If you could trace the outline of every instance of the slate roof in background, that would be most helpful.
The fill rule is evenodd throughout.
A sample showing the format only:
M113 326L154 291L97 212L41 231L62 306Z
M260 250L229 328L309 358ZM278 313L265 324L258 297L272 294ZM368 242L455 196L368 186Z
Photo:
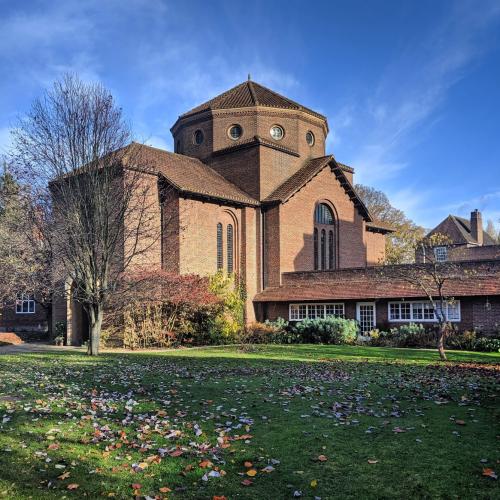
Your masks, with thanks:
M181 118L212 110L253 107L260 106L303 111L321 119L326 120L324 116L270 89L250 80L248 80L217 96L181 115Z
M471 231L470 220L454 215L450 215L427 234L426 237L430 236L437 233L441 233L447 235L452 239L454 244L477 244L477 240L472 237ZM496 244L492 237L483 229L483 245L492 245ZM458 239L452 234L450 234L450 224L454 227L460 236Z

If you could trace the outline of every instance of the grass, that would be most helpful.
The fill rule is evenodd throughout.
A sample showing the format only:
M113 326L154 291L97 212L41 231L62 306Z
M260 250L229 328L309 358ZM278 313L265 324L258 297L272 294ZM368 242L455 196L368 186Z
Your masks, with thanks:
M302 498L492 498L499 495L498 482L482 473L486 468L498 472L498 387L500 354L492 353L449 352L450 364L439 365L436 351L426 350L302 345L296 346L212 347L150 353L106 354L94 359L72 352L0 355L0 498L129 498L136 496L209 499L213 497L279 499L301 494Z

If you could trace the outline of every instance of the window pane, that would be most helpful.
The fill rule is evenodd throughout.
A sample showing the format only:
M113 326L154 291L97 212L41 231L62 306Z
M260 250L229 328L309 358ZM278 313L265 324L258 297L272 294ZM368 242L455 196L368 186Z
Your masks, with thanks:
M329 241L328 245L329 249L328 266L329 269L334 269L335 265L334 242L334 235L333 231L329 231Z
M423 319L423 304L421 303L413 303L412 306L412 319Z
M411 305L412 304L404 302L400 304L400 318L406 320L410 320L411 318Z
M326 233L324 229L321 232L321 268L322 270L326 269Z
M318 270L318 231L316 227L314 230L314 270Z
M449 321L459 321L460 319L460 302L452 302L454 303L449 303L447 307L447 317Z
M424 319L428 320L432 320L435 319L434 310L434 309L430 303L424 303L423 306L423 315Z
M219 222L217 225L217 270L222 270L223 268L223 235L222 231L223 231L221 222L220 224Z
M299 309L298 318L301 319L305 319L306 317L307 310L307 306L305 304L301 304L300 306L299 304Z
M397 320L401 319L400 312L400 304L398 303L390 303L389 319L393 320Z
M230 223L227 227L227 261L228 273L232 273L233 271L233 251L234 253L233 246L233 227Z

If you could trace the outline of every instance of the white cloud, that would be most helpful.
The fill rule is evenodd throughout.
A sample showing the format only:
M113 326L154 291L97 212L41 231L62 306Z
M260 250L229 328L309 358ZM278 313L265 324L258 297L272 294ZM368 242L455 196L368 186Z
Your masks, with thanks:
M500 2L482 2L481 10L474 2L457 4L444 23L433 33L419 40L418 45L408 47L404 54L388 66L373 93L365 103L358 103L351 108L352 124L351 129L357 131L356 140L359 148L351 156L350 161L355 166L361 182L379 183L398 176L408 165L402 158L419 142L417 129L429 127L439 119L439 112L450 88L466 76L489 46L482 35L500 19Z

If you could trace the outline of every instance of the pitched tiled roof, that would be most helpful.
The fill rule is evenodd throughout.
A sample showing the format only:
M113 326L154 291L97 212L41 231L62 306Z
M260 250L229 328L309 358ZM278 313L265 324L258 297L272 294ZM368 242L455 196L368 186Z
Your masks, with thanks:
M281 201L285 201L290 197L323 169L333 158L333 156L330 155L321 157L310 159L295 173L287 179L265 199L266 202Z
M177 154L149 146L133 143L125 148L126 152L124 156L126 162L129 157L138 165L126 165L132 167L146 168L148 172L152 170L161 175L171 184L182 193L194 194L222 200L231 201L248 205L259 205L259 202L246 193L199 160L188 156Z
M428 233L426 237L430 236L437 233L441 233L447 235L452 239L454 244L477 244L477 241L473 237L471 231L470 220L454 215L450 215ZM483 245L493 245L496 243L493 239L487 232L483 230ZM450 234L450 225L455 228L455 234Z
M389 279L379 279L371 277L367 279L358 278L354 280L322 282L303 284L291 283L276 287L270 287L255 296L254 302L285 302L308 301L337 300L356 300L390 298L392 299L426 297L421 288L401 280ZM455 297L474 296L489 296L500 295L500 280L498 276L478 276L465 279L448 279L443 290L446 295Z
M285 97L255 82L248 80L217 96L181 115L181 117L185 117L211 110L252 107L259 106L295 110L303 111L322 119L326 119L324 116Z
M287 179L264 200L264 203L285 202L315 176L323 170L326 166L330 166L332 170L350 198L366 221L372 222L372 218L367 208L344 173L344 167L339 166L332 155L320 157L307 160L303 166L294 174Z

